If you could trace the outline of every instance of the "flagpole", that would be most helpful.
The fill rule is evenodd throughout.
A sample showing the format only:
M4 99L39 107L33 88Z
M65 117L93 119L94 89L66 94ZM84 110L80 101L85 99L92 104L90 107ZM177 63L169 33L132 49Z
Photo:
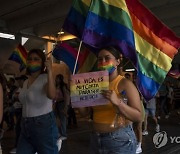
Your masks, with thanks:
M61 34L61 33L63 30L63 28L61 28L60 31L57 36L55 41L55 45L53 47L52 51L51 51L48 53L44 55L49 56L49 54L51 54L56 47L58 43L59 38L61 43L62 43ZM61 62L60 61L60 63L61 63Z
M82 43L82 41L80 41L80 43L78 51L76 58L75 64L73 72L73 76L75 74L76 66L77 68L77 63L79 56L80 51Z
M62 38L61 37L63 29L64 28L61 28L57 38L57 41L58 41L59 38L60 40L61 44L62 42ZM57 42L56 42L56 43L57 43Z
M49 52L50 53L44 54L47 56L52 53L53 50Z

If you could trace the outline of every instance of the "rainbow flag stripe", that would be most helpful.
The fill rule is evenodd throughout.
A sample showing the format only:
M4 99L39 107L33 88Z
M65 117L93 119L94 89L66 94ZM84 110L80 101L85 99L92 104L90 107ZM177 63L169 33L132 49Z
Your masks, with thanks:
M77 50L73 48L69 45L65 43L61 43L53 50L52 54L55 58L64 62L67 64L71 72L73 72L77 55L78 51ZM93 67L97 59L95 55L87 49L80 51L80 52L78 60L76 69L76 73L78 73L89 72Z
M25 68L26 66L27 52L25 48L20 44L15 48L15 49L9 58L9 60L15 61L16 62L20 64L20 68L19 69L21 70Z
M70 88L71 96L71 103L73 108L78 107L86 107L90 106L103 105L108 103L108 101L102 96L101 91L103 90L107 90L109 86L109 76L107 71L99 71L97 72L86 73L76 74L71 76Z
M84 26L86 21L86 17L88 13L89 8L91 0L74 0L71 8L68 15L68 19L67 17L64 22L63 27L66 31L80 38L81 38L84 28Z
M67 17L67 21L70 18L79 14L81 19L78 23L74 22L73 27L81 25L80 33L74 29L68 30L67 25L69 24L64 25L64 29L73 34L78 33L78 37L85 43L97 49L102 48L106 46L114 46L122 52L124 56L130 59L133 63L137 71L137 85L139 90L146 100L150 100L157 92L171 67L171 63L177 51L180 46L180 38L176 37L175 34L162 23L146 8L137 0L93 0L89 3L84 3L89 1L87 0L75 0L76 5L71 8L77 8L78 2L85 6L82 10L76 9L76 12L70 12L71 15Z
M78 73L85 73L93 70L93 66L94 68L97 60L97 59L96 55L88 49L86 48L82 51L81 51L83 56L81 57L83 60L83 62L80 66L80 70L79 68Z

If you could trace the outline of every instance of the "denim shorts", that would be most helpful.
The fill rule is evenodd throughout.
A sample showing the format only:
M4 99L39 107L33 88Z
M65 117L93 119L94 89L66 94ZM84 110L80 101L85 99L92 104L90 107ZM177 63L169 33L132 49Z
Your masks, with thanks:
M128 126L121 128L113 132L107 133L99 133L93 132L91 139L90 153L93 154L135 154L136 152L136 138L133 129L131 125L128 125Z
M50 112L50 113L36 117L22 118L21 127L21 132L18 143L17 148L17 154L33 154L36 152L39 154L58 154L57 140L58 138L58 131L55 119L54 113L52 112Z
M145 111L147 115L154 117L156 112L156 109L146 108Z

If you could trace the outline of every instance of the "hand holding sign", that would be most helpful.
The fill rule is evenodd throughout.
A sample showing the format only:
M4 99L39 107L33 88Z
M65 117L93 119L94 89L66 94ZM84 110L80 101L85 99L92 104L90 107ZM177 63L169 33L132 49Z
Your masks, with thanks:
M102 95L111 102L115 105L117 105L115 106L119 105L119 102L120 104L122 100L118 98L117 93L116 95L115 91L111 90L102 90Z

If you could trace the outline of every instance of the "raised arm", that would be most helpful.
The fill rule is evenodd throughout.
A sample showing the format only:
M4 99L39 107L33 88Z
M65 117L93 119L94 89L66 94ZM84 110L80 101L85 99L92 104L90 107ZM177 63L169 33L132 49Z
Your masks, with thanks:
M54 99L56 96L56 89L53 76L52 71L52 62L51 58L47 58L46 62L45 63L47 70L48 74L48 78L46 86L47 97L51 99Z

